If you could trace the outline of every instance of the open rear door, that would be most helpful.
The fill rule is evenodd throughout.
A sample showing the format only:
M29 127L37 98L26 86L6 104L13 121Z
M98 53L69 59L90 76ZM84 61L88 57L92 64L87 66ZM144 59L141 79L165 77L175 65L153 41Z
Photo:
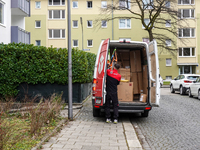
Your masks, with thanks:
M159 65L158 56L157 47L157 43L154 39L153 41L149 43L148 59L149 63L149 67L150 83L150 97L152 106L159 106L160 93L160 89L159 76L160 72L159 71Z
M106 39L102 44L99 49L100 52L98 54L97 66L95 74L96 74L96 90L95 95L96 99L102 100L101 104L99 105L103 105L103 101L106 93L105 92L105 77L106 73L107 59L109 43L109 39Z

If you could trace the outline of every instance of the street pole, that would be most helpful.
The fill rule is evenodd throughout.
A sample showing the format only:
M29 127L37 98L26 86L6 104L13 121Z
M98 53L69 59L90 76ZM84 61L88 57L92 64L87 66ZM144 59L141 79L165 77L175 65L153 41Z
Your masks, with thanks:
M71 13L70 4L70 0L68 0L68 5L67 3L68 7L68 118L69 120L73 120L73 115L72 100L72 66L71 51Z
M83 28L82 17L80 17L80 20L82 28L82 51L83 49Z

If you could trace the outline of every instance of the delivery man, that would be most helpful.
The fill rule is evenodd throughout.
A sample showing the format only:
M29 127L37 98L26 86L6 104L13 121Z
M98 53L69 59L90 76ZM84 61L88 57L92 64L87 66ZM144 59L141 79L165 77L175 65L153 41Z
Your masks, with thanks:
M112 100L113 108L113 113L114 113L113 115L114 123L117 123L118 121L118 108L119 104L118 103L117 86L120 82L121 78L121 75L117 73L119 72L117 71L120 67L120 65L119 64L115 64L113 70L109 69L107 69L106 87L106 93L107 91L106 95L105 110L106 122L109 123L111 122L110 104L111 99Z

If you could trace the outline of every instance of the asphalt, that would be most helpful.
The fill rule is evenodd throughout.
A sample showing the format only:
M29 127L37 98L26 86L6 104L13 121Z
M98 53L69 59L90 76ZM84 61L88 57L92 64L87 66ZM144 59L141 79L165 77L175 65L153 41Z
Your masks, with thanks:
M103 117L97 118L92 116L92 107L91 96L89 96L83 103L82 105L73 105L73 121L68 122L67 125L63 126L61 131L56 135L52 137L47 142L43 143L42 148L44 150L143 150L143 149L135 131L135 130L128 117L120 118L118 124L110 123L106 123ZM66 117L68 116L68 109L62 110L62 115Z

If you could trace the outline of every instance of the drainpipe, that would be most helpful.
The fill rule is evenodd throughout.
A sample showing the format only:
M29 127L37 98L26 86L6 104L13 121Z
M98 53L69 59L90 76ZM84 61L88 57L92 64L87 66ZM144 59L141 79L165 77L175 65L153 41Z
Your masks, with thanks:
M112 40L114 40L114 36L113 25L114 27L113 20L113 0L112 1Z

